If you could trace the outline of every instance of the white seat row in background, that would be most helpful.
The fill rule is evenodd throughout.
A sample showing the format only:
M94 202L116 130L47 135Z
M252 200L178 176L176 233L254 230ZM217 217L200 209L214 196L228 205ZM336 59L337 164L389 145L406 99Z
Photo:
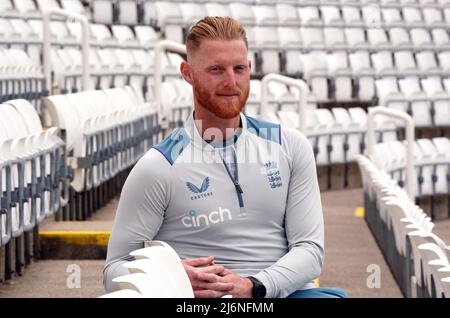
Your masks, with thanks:
M368 157L359 156L358 161L363 179L363 185L365 196L365 218L381 249L402 292L405 297L450 297L450 248L433 232L434 224L429 216L410 199L406 193L390 175L377 167Z

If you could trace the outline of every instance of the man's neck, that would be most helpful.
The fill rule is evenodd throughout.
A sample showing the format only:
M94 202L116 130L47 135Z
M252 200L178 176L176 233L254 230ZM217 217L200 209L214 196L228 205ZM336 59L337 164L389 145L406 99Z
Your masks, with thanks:
M194 120L199 131L203 139L211 140L216 141L227 140L231 138L236 134L236 130L241 127L240 114L233 118L228 119L224 119L219 117L207 110L202 107L195 107L194 116Z

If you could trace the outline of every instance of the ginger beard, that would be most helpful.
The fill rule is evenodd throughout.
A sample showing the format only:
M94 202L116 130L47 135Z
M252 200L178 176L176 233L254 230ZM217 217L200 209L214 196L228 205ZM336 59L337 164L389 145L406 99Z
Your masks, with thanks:
M196 100L199 105L208 110L218 117L224 119L230 119L238 116L246 104L249 94L249 85L246 85L242 91L237 85L234 89L225 89L209 90L205 89L199 84L194 81L193 89ZM221 94L232 95L237 95L235 96L226 98L218 95Z

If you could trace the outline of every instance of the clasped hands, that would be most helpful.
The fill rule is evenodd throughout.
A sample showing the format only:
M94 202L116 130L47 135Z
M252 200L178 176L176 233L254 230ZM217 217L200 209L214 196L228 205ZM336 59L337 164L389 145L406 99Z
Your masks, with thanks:
M182 263L191 283L196 298L219 298L229 294L234 298L251 298L253 283L247 278L241 277L225 267L225 266L215 264L214 257L211 256L205 257L182 260Z

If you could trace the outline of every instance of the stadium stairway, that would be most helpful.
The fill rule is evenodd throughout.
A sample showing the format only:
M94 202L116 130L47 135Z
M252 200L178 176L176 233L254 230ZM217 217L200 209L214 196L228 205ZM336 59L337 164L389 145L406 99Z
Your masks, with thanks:
M104 294L102 283L102 269L106 255L107 242L118 202L117 198L95 213L86 221L57 222L50 218L40 226L41 250L41 259L32 262L22 277L16 276L0 286L0 298L9 297L97 297ZM403 297L361 213L363 202L363 193L361 189L322 192L322 196L325 224L326 257L322 274L320 278L320 286L334 286L344 288L351 297ZM380 274L379 286L367 284L371 274L370 270L374 265L378 266ZM449 221L442 229L448 231Z

